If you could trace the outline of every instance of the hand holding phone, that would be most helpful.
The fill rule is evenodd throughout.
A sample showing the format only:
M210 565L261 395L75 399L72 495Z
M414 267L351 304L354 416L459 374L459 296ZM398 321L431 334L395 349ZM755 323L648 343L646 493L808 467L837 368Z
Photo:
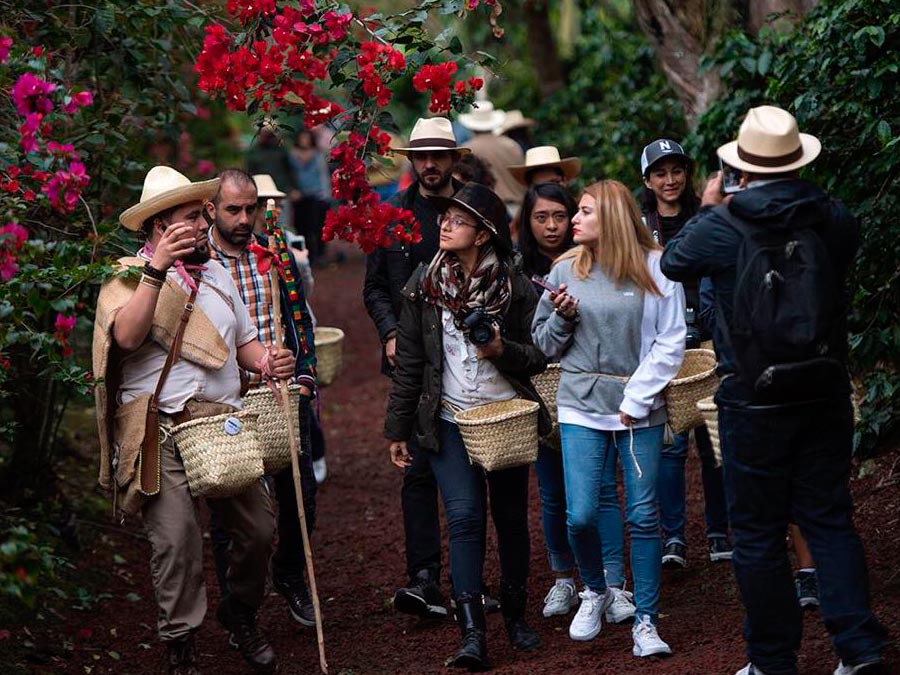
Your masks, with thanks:
M744 189L741 185L741 171L725 163L719 158L721 182L721 191L723 195L732 194L742 191Z
M551 284L544 278L539 275L533 275L531 279L533 283L542 288L555 295L559 293L559 289L555 287Z

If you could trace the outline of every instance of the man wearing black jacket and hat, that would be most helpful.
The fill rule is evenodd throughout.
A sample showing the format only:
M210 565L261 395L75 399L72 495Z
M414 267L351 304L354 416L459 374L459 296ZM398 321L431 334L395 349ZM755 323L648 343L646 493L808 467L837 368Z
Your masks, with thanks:
M390 376L395 365L396 335L400 311L402 289L420 263L429 263L439 249L438 210L430 198L451 196L462 186L452 179L452 168L461 154L470 152L458 146L449 120L441 117L419 119L412 130L408 147L392 149L396 153L405 155L410 159L415 180L409 187L392 198L390 203L412 211L420 225L421 241L416 244L404 244L395 241L388 248L380 248L368 256L363 296L365 306L375 325L383 345L382 372ZM406 542L409 585L398 590L394 597L394 606L399 611L427 618L445 618L447 613L439 586L441 563L441 545L437 485L426 457L414 447L410 447L412 462L404 474L401 496Z
M853 524L849 482L853 427L847 359L847 312L850 299L844 284L858 244L858 224L850 212L815 186L799 179L799 169L817 158L822 146L816 137L800 133L793 115L772 105L749 110L736 140L717 149L720 159L740 172L740 192L723 200L720 175L711 180L704 193L701 211L668 243L661 262L663 273L675 280L701 276L711 278L716 308L715 342L722 382L716 396L729 513L734 539L733 565L746 612L744 633L750 662L736 675L795 675L802 630L801 610L794 589L785 540L789 521L797 522L817 563L822 615L840 659L834 675L882 674L881 652L887 644L885 630L871 612L866 562L862 545ZM776 320L787 307L795 312L789 321L773 322L768 334L759 330L766 322L751 308L772 309ZM795 339L810 325L817 326L813 341Z

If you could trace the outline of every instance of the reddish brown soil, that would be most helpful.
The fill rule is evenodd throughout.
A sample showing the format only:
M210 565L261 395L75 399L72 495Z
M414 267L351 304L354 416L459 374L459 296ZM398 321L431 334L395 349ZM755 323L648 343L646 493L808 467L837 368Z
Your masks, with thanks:
M392 611L389 601L395 588L404 582L404 546L399 500L400 473L389 464L381 429L388 382L378 373L379 343L360 300L363 264L352 253L348 262L317 273L314 303L321 324L341 327L346 333L343 373L322 395L328 450L329 477L319 493L319 525L314 537L315 563L325 619L325 633L330 672L360 675L395 673L441 673L457 642L457 630L449 623L425 626ZM649 675L731 674L745 663L741 633L742 611L729 565L704 560L699 468L693 457L689 465L689 567L685 572L663 574L660 633L676 650L673 658L640 662L631 655L631 638L628 626L609 626L591 643L575 643L567 637L568 618L544 619L540 614L541 599L552 582L546 562L535 481L531 491L532 574L529 619L544 639L544 648L530 656L515 655L508 645L500 616L489 616L489 642L496 673L642 673ZM113 595L88 613L60 607L59 620L30 623L32 639L18 626L7 639L35 642L29 668L32 672L160 674L163 651L155 637L155 611L148 564L148 546L134 527L127 532L114 527L90 538L91 546L76 563L88 579L104 579L98 590ZM875 610L895 635L900 615L900 539L897 535L900 494L897 484L879 485L890 473L897 453L880 458L877 476L854 481L858 521L869 553ZM266 602L259 621L278 651L281 673L316 673L318 669L315 632L293 624L280 597L273 595ZM203 672L229 675L248 672L238 655L226 647L225 635L212 615L219 597L210 560L206 573L211 610L199 635ZM807 613L800 671L808 675L829 675L837 662L817 612ZM485 578L496 589L499 579L492 533ZM892 650L888 662L900 673L900 660ZM74 641L71 650L58 647L66 637ZM125 597L136 592L139 602Z

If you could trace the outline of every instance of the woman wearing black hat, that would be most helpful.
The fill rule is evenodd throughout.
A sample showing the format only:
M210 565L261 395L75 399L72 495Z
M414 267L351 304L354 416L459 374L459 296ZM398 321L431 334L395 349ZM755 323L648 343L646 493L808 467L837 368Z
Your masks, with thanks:
M698 210L700 201L693 189L693 163L679 143L665 138L655 140L644 148L640 159L643 183L642 204L643 217L658 244L665 246ZM662 565L670 569L686 567L685 512L685 466L689 442L689 431L675 436L672 444L664 446L659 467L659 502L663 544ZM701 462L709 556L713 562L730 560L731 556L722 469L716 467L710 438L705 426L695 429L695 438ZM699 280L683 283L687 308L688 348L697 348L707 335L701 333L700 321Z
M397 366L392 385L385 426L392 462L402 469L411 462L406 443L414 434L422 451L427 452L442 495L448 521L451 571L463 643L452 664L473 671L488 670L484 613L481 594L485 535L486 482L489 487L492 517L497 531L501 573L501 606L510 640L516 649L531 650L540 646L540 639L524 620L529 556L529 540L527 520L528 465L488 472L470 462L452 411L517 397L541 402L529 379L546 367L546 358L531 343L530 326L537 298L527 277L513 269L504 204L490 188L468 183L450 199L440 199L440 250L430 264L418 268L405 288L397 341ZM491 340L476 347L468 316L482 311L494 326ZM550 418L542 404L539 420L542 434L550 431Z

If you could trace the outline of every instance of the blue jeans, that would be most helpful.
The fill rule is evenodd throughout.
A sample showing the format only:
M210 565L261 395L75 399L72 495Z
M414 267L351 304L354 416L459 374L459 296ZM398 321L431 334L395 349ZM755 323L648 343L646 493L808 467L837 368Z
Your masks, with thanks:
M658 491L661 529L664 543L675 540L685 544L685 467L688 451L690 433L675 434L673 445L663 447L659 470L659 480ZM697 448L701 461L701 475L704 493L706 532L708 538L719 536L727 536L728 530L727 510L724 489L722 468L716 466L709 434L705 426L696 427L695 434Z
M567 519L570 541L583 580L590 590L603 593L607 585L604 575L604 553L600 545L604 538L613 540L616 534L605 532L600 510L612 508L610 497L615 494L616 460L621 458L626 500L626 517L631 535L631 562L636 608L636 620L645 615L655 622L657 618L661 569L661 545L657 507L657 486L659 462L664 430L662 425L628 431L600 431L576 425L561 424L561 432L566 490L568 500Z
M541 442L536 465L541 501L541 518L551 569L555 572L569 572L576 566L574 554L569 543L566 516L566 494L564 478L562 453ZM600 531L607 533L601 540L607 585L624 587L624 529L615 476L614 462L611 466L612 481L604 481L600 499Z
M445 510L449 535L450 567L456 597L481 593L483 565L485 553L485 517L488 486L490 490L491 515L497 534L502 581L513 586L525 586L527 582L530 554L527 511L528 501L528 483L530 467L526 465L487 473L480 467L470 463L457 425L445 420L439 420L439 451L435 453L422 451L427 457L439 487Z
M727 397L728 380L724 381L717 396L729 515L734 539L733 566L746 612L744 631L749 659L768 675L793 675L797 673L796 654L801 641L802 619L793 584L785 538L789 522L798 524L816 561L822 615L838 655L845 664L857 664L879 656L886 644L886 631L870 611L867 568L863 548L854 526L849 482L853 427L849 398L786 406L751 407Z

